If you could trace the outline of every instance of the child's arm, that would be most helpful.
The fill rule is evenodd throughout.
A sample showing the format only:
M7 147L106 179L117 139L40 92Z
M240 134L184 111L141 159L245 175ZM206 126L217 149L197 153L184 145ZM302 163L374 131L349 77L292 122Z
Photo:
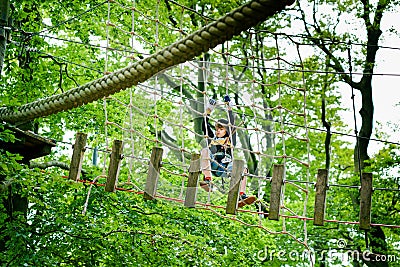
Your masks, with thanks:
M206 108L207 116L203 118L202 126L203 134L208 136L212 138L214 138L214 131L213 131L209 122L209 116L215 107L216 103L217 102L213 99L210 99L208 104Z
M232 107L234 104L228 95L227 94L224 98L224 102L226 103L228 111L228 120L232 126L231 125L231 129L230 129L232 134L230 138L233 146L236 146L236 130L237 130L235 126L235 117L232 110Z
M232 133L231 137L231 141L233 146L236 146L236 132L237 130L235 126L235 117L232 110L228 110L229 120L230 123L232 124L231 129L231 133Z
M205 118L203 117L202 127L203 133L203 134L208 136L212 138L214 138L214 132L209 122L209 119L208 114Z

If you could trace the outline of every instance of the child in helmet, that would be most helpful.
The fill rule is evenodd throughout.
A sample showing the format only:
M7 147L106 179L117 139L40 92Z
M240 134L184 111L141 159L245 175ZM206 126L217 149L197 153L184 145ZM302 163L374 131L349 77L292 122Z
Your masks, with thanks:
M215 126L215 131L213 130L209 121L209 116L215 107L216 103L215 99L210 99L207 109L207 116L202 124L202 129L205 136L208 136L207 141L207 146L201 150L201 166L204 177L204 181L200 181L200 186L207 191L211 191L211 185L212 175L219 177L227 177L232 170L233 160L233 149L236 144L236 132L234 129L235 118L232 111L232 103L229 96L227 94L224 98L224 102L226 103L228 111L228 120L224 119L219 119ZM243 176L239 194L239 201L238 206L242 207L247 204L251 204L257 199L253 196L246 196L245 192L246 186L246 176Z

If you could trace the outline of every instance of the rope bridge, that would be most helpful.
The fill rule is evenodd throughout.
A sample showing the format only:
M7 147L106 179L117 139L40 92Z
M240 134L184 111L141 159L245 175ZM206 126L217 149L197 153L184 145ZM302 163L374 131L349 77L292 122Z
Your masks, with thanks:
M275 34L266 34L261 36L274 47L273 51L258 47L255 40L261 37L260 33L250 28L290 5L292 1L257 0L242 6L184 38L184 28L181 24L178 31L183 39L159 51L157 44L160 38L156 29L152 42L136 33L134 22L130 30L123 30L110 20L111 0L109 4L107 30L114 28L132 37L132 48L136 42L143 42L154 46L155 53L125 68L109 73L110 49L106 49L105 76L69 91L24 105L15 109L0 107L0 119L10 122L32 119L71 109L103 98L104 120L104 145L100 148L87 147L87 134L77 133L68 179L103 186L107 192L124 191L143 194L145 199L161 199L181 203L186 206L206 209L221 217L237 221L247 226L260 228L271 234L281 234L289 236L298 243L308 249L307 222L311 221L318 226L330 223L357 224L362 230L380 224L372 223L369 215L371 207L372 176L366 174L360 187L363 204L359 222L349 222L325 218L325 204L328 186L328 174L326 170L319 170L316 181L311 177L311 158L307 101L307 91L301 55L298 44L289 38ZM233 111L238 120L235 127L240 140L235 148L233 169L230 175L233 182L228 186L224 180L215 177L217 192L197 191L200 172L198 153L206 137L196 128L206 116L204 109L209 99L214 97L221 98L216 92L223 92L234 97ZM84 152L87 148L102 152L103 161L103 173L92 181L80 181L80 173L84 160ZM244 167L243 157L248 165L249 191L257 196L257 204L241 209L237 208L238 186ZM230 39L241 34L245 35L247 45L244 50L249 54L226 53L237 44ZM210 118L214 124L219 117L227 117L226 104L220 103ZM286 59L280 48L280 41L290 46L297 56L293 59ZM311 219L307 206L312 188L316 187L314 215ZM257 224L249 224L241 220L240 213L254 214L260 218ZM121 7L145 17L145 13L133 7ZM161 27L168 27L156 18L145 18ZM111 144L109 138L112 134L122 137ZM294 148L303 147L303 155L294 154ZM300 229L302 236L295 236L289 229ZM209 57L193 60L207 51Z
M118 94L104 98L103 105L105 113L103 159L103 174L89 183L104 186L106 191L111 192L118 190L143 194L145 199L161 199L181 203L188 207L194 207L208 210L223 218L234 220L247 226L261 229L270 234L278 234L287 235L301 245L309 249L307 238L307 206L309 190L309 184L300 185L285 179L285 170L295 168L298 176L305 177L305 182L309 182L309 155L302 158L290 154L284 142L309 144L306 115L306 91L303 78L295 82L281 78L270 83L255 78L258 64L272 66L274 75L284 76L282 69L287 68L291 71L302 71L302 66L288 63L279 54L279 43L276 43L277 56L265 59L256 53L252 40L256 39L257 32L247 31L251 55L247 56L224 53L218 49L211 49L210 54L213 59L207 59L188 61L173 68L169 68L129 89L125 94ZM241 210L237 208L238 186L244 165L242 161L235 161L230 182L215 177L214 181L218 190L211 193L197 190L200 169L198 152L203 145L205 136L194 129L191 121L201 121L205 117L204 108L215 88L223 88L226 94L234 95L236 104L233 108L238 121L235 126L241 144L235 147L235 158L244 158L255 163L247 177L250 178L248 193L256 193L256 212L253 205ZM256 93L259 87L265 87L279 95L290 94L301 104L296 108L288 107L279 96L275 106L269 106L264 97ZM82 150L85 146L81 140L87 138L78 133L68 178L79 181L79 169L82 163ZM299 193L302 210L284 202L286 187L294 187ZM302 134L282 123L289 116L300 118L306 130ZM240 217L222 215L221 208L228 214L247 213L259 216L258 224L245 223ZM265 220L268 216L270 220L281 220L281 231L270 229ZM226 116L225 104L218 104L214 114L222 117ZM111 147L108 136L110 132L119 133L122 141L115 139ZM293 227L302 229L303 235L299 237L287 230ZM269 176L272 164L279 159L281 164L274 166L273 177ZM249 88L247 96L240 96L242 88ZM249 61L248 67L242 67L237 63ZM222 45L227 49L232 43L226 42ZM209 117L214 124L217 119L213 116ZM301 220L286 222L293 217ZM156 44L159 37L156 32L154 38ZM115 23L108 23L108 27L114 27ZM107 64L103 72L109 71ZM147 180L142 178L147 172ZM141 35L134 38L142 40ZM272 187L270 195L268 187ZM277 118L277 124L272 118ZM252 140L246 141L246 136ZM143 147L148 148L143 153ZM279 143L278 148L274 142ZM197 85L192 81L197 80ZM158 21L157 17L152 21ZM230 172L225 168L224 172Z

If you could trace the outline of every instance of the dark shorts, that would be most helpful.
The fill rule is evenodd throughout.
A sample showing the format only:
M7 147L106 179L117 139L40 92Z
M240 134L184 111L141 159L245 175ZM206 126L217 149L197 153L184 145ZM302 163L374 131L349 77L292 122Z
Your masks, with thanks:
M210 152L211 166L211 168L212 174L218 177L226 177L232 172L232 168L233 164L232 160L229 162L225 163L217 162L215 159L215 155L211 153L211 150Z

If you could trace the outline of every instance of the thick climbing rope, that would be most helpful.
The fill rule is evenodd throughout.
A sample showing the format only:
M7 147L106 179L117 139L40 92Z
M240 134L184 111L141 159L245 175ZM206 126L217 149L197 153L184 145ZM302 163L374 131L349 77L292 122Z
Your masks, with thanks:
M238 8L219 19L211 23L187 37L142 60L120 70L68 91L29 103L16 108L6 107L0 108L0 120L9 122L24 121L46 116L71 109L89 103L106 96L113 94L137 84L145 81L157 73L170 67L174 66L192 59L228 40L260 22L283 10L286 6L294 3L294 0L286 0L282 1L274 0L255 0L244 5Z

